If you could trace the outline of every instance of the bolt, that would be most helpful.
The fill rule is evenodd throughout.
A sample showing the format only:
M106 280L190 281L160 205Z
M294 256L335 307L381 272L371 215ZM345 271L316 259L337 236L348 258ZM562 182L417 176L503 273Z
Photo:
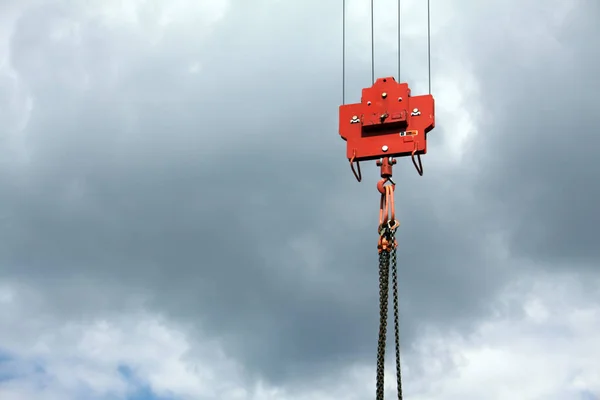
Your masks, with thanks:
M383 92L381 96L383 97L381 98L386 98L387 97L387 93L385 92Z
M421 115L421 113L418 108L414 108L411 114L413 116L417 116Z
M367 104L369 107L371 105L371 101L368 101Z
M401 98L403 97L399 97L398 100L400 102L402 102L403 99Z
M382 150L383 152L387 152L389 148L387 147L389 146L386 145L382 146Z

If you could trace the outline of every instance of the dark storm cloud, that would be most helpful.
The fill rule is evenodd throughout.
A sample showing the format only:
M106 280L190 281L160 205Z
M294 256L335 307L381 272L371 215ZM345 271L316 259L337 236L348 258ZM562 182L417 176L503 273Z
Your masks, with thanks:
M480 185L486 200L495 211L498 225L509 232L509 246L514 255L542 263L565 265L577 269L577 265L587 265L597 269L600 261L600 247L596 232L600 219L597 208L600 203L600 181L598 177L597 157L600 152L600 137L597 133L598 94L600 87L597 72L600 68L600 28L597 23L600 12L598 5L590 1L578 1L567 14L559 16L555 22L532 19L530 30L547 33L539 38L535 33L523 37L521 31L510 34L500 25L487 30L492 38L504 37L504 50L511 55L505 58L500 51L477 63L477 73L482 76L486 73L495 78L481 79L482 105L486 112L481 118L481 142L486 149L486 159L480 164L484 171ZM542 14L544 10L536 10L532 17ZM491 135L486 132L498 132Z
M48 7L24 15L12 40L13 62L37 100L25 137L33 155L33 164L18 171L3 171L0 197L8 219L3 226L0 259L3 275L35 282L48 292L49 304L78 315L103 303L97 298L110 297L114 308L123 305L131 292L149 295L151 306L183 321L196 321L203 330L225 338L229 350L244 361L249 369L275 380L318 373L348 361L373 359L377 327L376 224L378 202L374 168L366 168L363 184L354 183L344 156L344 144L337 134L336 112L340 100L339 15L335 8L309 13L318 3L307 6L276 5L235 9L207 42L182 42L180 36L167 37L162 47L154 49L143 40L92 22L82 25L82 43L77 46L47 40L53 14L69 18L65 9L50 14ZM429 166L426 159L435 156L435 141L451 134L440 125L432 135L432 151L425 159L426 176L420 179L406 160L397 167L401 252L400 261L404 343L407 349L421 325L434 322L447 329L470 325L512 270L485 258L485 219L489 201L496 188L509 187L508 176L491 164L481 172L487 190L472 194L473 171ZM526 136L500 160L510 165L528 141ZM200 57L204 69L196 76L186 75L186 62ZM495 109L514 107L492 88L483 95L498 101ZM474 62L482 85L489 81L488 61ZM490 141L502 137L505 127L498 122L484 132ZM322 256L317 271L303 259L321 246ZM516 65L506 64L502 74L518 77ZM367 61L350 73L369 75ZM307 243L307 250L294 251L289 242ZM479 149L495 161L488 142ZM85 290L73 288L73 281L88 282ZM530 175L519 179L521 185L542 176ZM549 87L539 85L541 93L553 94ZM91 76L87 90L84 70ZM79 296L67 306L68 295ZM576 121L567 113L562 121ZM118 76L111 63L118 63Z

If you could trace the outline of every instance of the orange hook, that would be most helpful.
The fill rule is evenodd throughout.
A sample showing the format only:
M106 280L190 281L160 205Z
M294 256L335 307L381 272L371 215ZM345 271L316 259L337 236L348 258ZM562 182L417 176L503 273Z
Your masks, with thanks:
M389 181L393 186L394 184L392 177L392 166L396 164L396 160L390 157L386 157L377 161L376 165L382 169L380 174L382 179L377 183L377 189L382 195L386 193L384 187L385 183Z

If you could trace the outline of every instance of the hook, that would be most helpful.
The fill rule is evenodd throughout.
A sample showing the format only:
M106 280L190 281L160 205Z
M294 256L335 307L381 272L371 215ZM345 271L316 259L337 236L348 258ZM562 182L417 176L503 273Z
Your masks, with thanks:
M390 185L387 186L389 186L395 187L395 183L391 178L382 178L379 182L378 180L377 187L378 190L382 195L386 194L386 186L383 186L388 182L390 182Z
M411 154L411 157L413 164L421 177L423 174L423 169L421 161L420 154L417 154L418 164L418 166L415 160L415 156L417 149L417 142L415 142L415 145L413 150Z
M353 173L358 182L361 182L362 178L362 176L360 166L360 162L356 162L358 173L357 172L354 167L354 162L356 155L356 151L354 148L352 157L350 160L350 165Z

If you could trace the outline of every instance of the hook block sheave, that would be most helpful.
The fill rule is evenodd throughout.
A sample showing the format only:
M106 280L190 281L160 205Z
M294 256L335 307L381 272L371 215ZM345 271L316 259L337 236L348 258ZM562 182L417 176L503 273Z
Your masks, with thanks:
M339 134L347 143L347 159L357 162L378 159L385 157L397 157L421 155L427 153L427 135L435 126L435 107L433 95L411 96L411 91L407 83L397 83L393 77L378 78L372 87L362 89L361 103L341 105L339 109Z

